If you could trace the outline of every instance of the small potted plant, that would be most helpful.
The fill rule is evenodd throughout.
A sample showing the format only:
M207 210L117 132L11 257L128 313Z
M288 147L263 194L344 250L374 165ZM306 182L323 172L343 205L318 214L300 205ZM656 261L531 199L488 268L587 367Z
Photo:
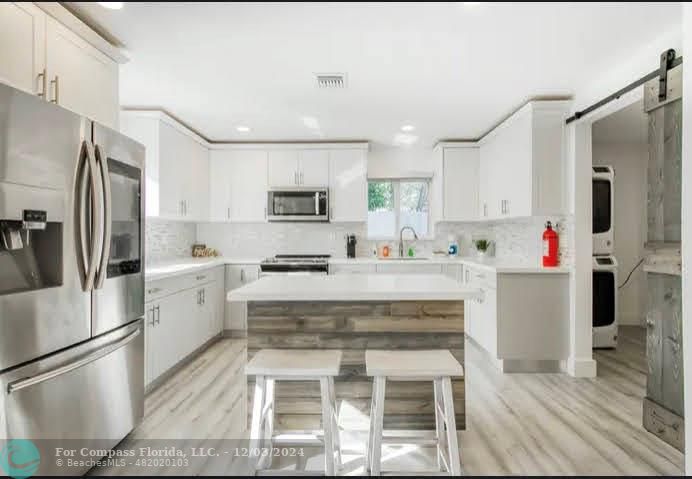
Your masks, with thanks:
M479 239L473 241L475 247L477 251L479 257L482 258L486 257L489 248L492 242L486 239Z

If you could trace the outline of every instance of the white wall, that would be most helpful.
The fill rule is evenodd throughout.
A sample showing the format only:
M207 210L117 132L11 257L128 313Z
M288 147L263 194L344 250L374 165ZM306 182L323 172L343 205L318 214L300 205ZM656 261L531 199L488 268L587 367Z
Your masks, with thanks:
M619 265L619 283L624 282L626 276L644 255L644 246L647 235L647 222L646 215L648 146L643 144L609 143L594 143L592 153L593 165L609 165L615 168L615 208L614 253ZM629 282L619 293L619 324L644 325L646 311L646 275L641 266L633 273ZM594 136L598 127L597 122L594 126Z

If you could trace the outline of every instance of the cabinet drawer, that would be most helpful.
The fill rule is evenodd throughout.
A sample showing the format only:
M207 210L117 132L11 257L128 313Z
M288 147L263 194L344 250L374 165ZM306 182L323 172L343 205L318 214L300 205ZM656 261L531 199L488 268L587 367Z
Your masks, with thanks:
M464 283L473 286L496 289L497 285L497 273L485 269L477 268L470 266L464 266L464 270L463 277Z
M215 281L214 268L210 268L195 272L148 282L145 285L145 303L150 302L169 295L176 292L201 286Z
M333 264L329 266L329 275L342 274L373 274L377 272L377 268L375 264L360 264L356 265L352 264Z

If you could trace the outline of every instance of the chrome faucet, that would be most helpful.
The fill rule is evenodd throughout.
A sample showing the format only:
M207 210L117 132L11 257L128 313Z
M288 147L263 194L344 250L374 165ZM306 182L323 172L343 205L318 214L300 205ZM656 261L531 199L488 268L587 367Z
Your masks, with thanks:
M410 226L403 226L400 231L399 252L399 257L402 258L404 257L404 255L403 234L404 230L409 229L413 234L415 239L417 240L418 238L417 234L414 229Z

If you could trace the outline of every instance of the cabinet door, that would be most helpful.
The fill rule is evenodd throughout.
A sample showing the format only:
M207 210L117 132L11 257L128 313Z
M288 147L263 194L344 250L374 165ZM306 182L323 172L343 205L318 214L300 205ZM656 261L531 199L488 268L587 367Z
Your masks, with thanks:
M443 265L442 270L443 274L459 282L463 282L462 273L462 265L458 264L446 264L448 265Z
M155 303L149 303L145 305L145 385L151 383L159 374L157 367L157 360L161 346L157 336L158 332L155 323Z
M329 172L330 176L330 220L334 222L358 222L367 221L367 151L355 149L351 150L330 150Z
M230 196L230 220L238 222L266 222L267 182L267 152L255 150L237 150L228 152L231 161Z
M299 150L268 150L267 155L268 183L269 187L276 187L299 186Z
M226 265L225 289L226 294L229 292L259 279L259 265ZM246 330L246 303L242 302L230 302L226 304L224 329L231 330Z
M186 189L186 212L185 217L198 222L208 221L209 217L209 203L208 199L209 183L209 154L207 148L191 138L188 138L190 145L190 158L188 166L185 170L188 174L188 185Z
M443 199L444 219L450 221L465 221L477 219L478 211L479 158L478 148L444 148L444 195Z
M86 116L104 125L117 130L119 117L118 64L55 20L47 16L46 21L46 64L48 79L48 99L79 114Z
M46 15L31 2L2 2L0 6L0 81L32 94L43 94L44 83L41 75L45 67L45 29Z
M518 217L531 216L532 196L532 114L522 114L507 128L503 132L500 138L502 145L502 153L499 166L499 175L501 188L503 192L502 198L505 202L502 217Z
M211 221L222 222L228 222L231 218L231 191L232 163L229 152L213 150L210 153L209 194L209 216Z
M299 183L301 186L314 187L324 187L329 185L329 150L302 150L300 154Z
M166 122L160 122L159 127L159 215L164 218L177 219L183 218L184 208L183 202L186 189L186 177L189 173L185 168L185 159L187 148L184 136Z

